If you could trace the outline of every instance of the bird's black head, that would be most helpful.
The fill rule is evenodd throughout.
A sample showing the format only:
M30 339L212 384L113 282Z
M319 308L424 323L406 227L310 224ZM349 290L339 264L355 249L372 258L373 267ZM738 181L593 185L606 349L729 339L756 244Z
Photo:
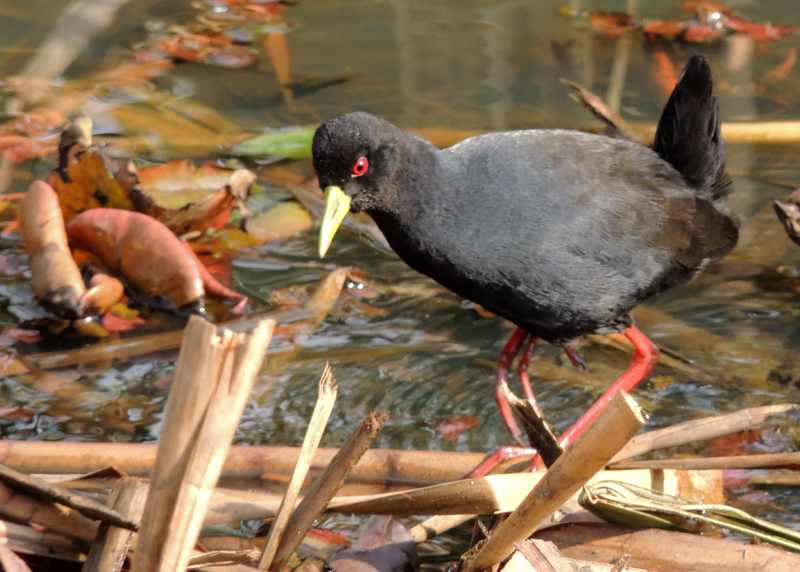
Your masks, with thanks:
M336 231L349 211L388 212L398 206L404 184L403 173L407 170L402 166L408 162L411 137L389 122L364 112L354 112L328 120L318 128L314 136L312 148L313 162L320 184L326 195L326 208L320 232L320 256L324 255Z
M397 170L399 146L400 141L407 136L395 126L384 120L364 112L355 112L329 119L317 129L314 136L312 149L313 163L322 189L332 186L340 187L351 200L350 210L354 212L385 209L390 207L390 202L393 192L393 176Z

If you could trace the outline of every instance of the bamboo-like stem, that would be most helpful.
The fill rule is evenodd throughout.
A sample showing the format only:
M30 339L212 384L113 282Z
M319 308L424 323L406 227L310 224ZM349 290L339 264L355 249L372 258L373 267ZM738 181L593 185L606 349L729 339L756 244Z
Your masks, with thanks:
M644 414L634 400L624 392L619 392L587 431L564 452L512 514L496 528L474 556L466 559L462 568L464 572L470 572L489 568L507 558L514 550L515 544L526 539L549 516L571 497L614 456L645 423Z
M275 324L274 320L265 320L257 324L251 334L237 334L227 329L215 326L198 317L193 317L186 328L175 377L165 409L164 422L159 447L132 568L133 572L172 572L185 569L200 530L208 505L211 492L215 486L240 417L263 361Z
M299 493L308 473L315 452L320 442L337 397L338 388L330 366L327 362L319 381L318 398L313 412L307 430L293 474L276 517L272 524L267 542L259 562L259 570L269 570L290 517L294 509Z
M120 572L123 568L129 549L134 540L135 536L133 532L128 530L103 524L98 528L96 539L82 568L82 572ZM141 519L147 497L148 487L146 483L135 479L122 479L115 486L109 499L109 503L113 508L137 521Z
M26 473L57 474L85 474L111 465L131 476L148 477L154 465L157 449L155 445L147 443L106 443L0 440L0 462ZM408 486L416 486L459 479L485 459L485 453L387 449L372 449L367 451L354 469L350 480L385 488L387 484L402 484ZM285 483L297 461L300 448L280 446L232 446L229 451L222 473L223 478L261 482L275 480ZM339 450L330 448L319 448L314 457L311 470L322 471Z
M323 473L314 482L287 522L285 531L276 551L272 566L279 570L283 569L283 565L300 544L313 525L314 521L322 514L355 465L377 437L389 415L381 412L372 412L350 436Z
M360 495L335 496L328 504L327 513L382 514L405 516L422 514L455 516L512 512L543 476L543 471L532 472L505 474L459 480L395 492ZM600 471L588 481L594 483L611 480L653 490L663 494L691 498L694 502L719 503L722 495L722 475L720 471L653 471L634 470ZM206 524L216 524L268 518L276 515L282 499L271 493L218 488L214 492Z
M800 452L761 454L752 455L667 459L632 461L625 461L613 464L612 468L637 469L690 469L694 470L717 469L758 469L762 468L800 466Z
M91 499L69 491L63 488L30 476L0 464L0 479L14 489L35 497L64 505L74 509L87 517L135 531L138 523L127 517Z
M773 405L749 408L726 414L689 421L635 436L611 461L611 465L616 463L660 449L668 448L711 439L729 434L758 428L769 422L770 418L780 415L786 415L798 410L799 406L795 404L779 404Z

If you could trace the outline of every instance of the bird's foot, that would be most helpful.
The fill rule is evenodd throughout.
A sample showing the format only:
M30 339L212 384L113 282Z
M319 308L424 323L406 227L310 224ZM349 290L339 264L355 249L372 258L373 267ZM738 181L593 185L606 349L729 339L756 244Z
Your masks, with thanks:
M572 365L577 368L585 371L588 368L587 363L581 354L573 346L565 345L563 349L566 356Z
M592 405L586 412L561 435L559 442L563 449L569 446L575 439L586 431L619 391L629 392L649 376L657 361L659 352L656 346L635 326L630 326L623 333L632 345L634 350L634 356L628 368Z
M509 446L502 447L490 454L474 469L468 475L469 478L478 478L486 476L502 463L513 459L532 458L537 456L537 450L525 447L514 447Z

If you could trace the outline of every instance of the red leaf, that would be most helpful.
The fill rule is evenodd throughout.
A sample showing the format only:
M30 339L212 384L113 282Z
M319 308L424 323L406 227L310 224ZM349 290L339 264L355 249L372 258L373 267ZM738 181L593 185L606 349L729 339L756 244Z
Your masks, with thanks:
M436 427L443 439L450 441L454 441L458 438L460 434L478 425L478 417L469 415L454 415L446 418L439 422Z
M127 319L116 316L111 312L107 312L102 318L102 324L104 328L110 332L123 332L131 330L142 325L147 324L145 320L139 317L135 317L131 319Z

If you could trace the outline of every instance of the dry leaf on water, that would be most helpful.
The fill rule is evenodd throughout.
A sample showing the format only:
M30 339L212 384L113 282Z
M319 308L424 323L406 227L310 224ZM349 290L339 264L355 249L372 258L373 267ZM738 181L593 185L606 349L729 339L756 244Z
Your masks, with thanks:
M306 209L296 202L292 201L285 201L248 219L245 226L247 232L251 235L261 244L288 238L305 231L312 227L313 221L311 216Z
M58 195L64 220L69 221L77 214L89 209L103 207L133 210L133 204L129 197L132 165L128 160L112 159L93 146L80 154L66 168L66 179L57 172L53 172L48 179Z
M159 166L142 169L139 173L139 186L131 190L131 197L137 209L160 220L178 235L193 231L202 231L209 228L220 229L228 223L233 208L247 197L250 188L256 178L252 172L242 169L233 171L206 164L199 167L188 161L171 161Z

